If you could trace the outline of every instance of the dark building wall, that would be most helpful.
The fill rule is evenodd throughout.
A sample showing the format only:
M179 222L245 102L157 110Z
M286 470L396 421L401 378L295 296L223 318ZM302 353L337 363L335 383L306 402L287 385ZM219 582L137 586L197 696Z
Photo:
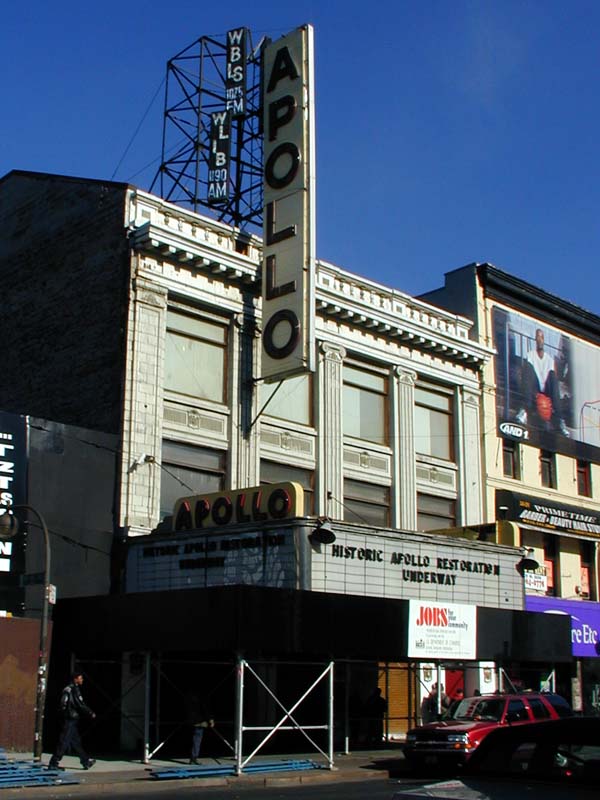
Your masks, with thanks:
M470 331L470 338L475 340L479 338L477 304L477 264L471 264L452 271L445 274L445 286L420 295L419 299L448 310L472 320L474 324Z
M33 173L11 172L0 181L0 277L4 309L0 322L0 336L3 348L3 379L0 389L0 407L8 411L39 416L112 433L119 432L129 264L128 244L124 223L126 185Z
M29 418L29 435L28 503L42 513L50 534L51 552L51 567L50 582L56 586L58 598L100 595L110 592L111 568L111 554L115 532L114 502L118 440L115 436L35 418ZM27 573L37 573L43 570L43 535L35 526L36 518L30 513L27 552ZM31 586L26 589L26 612L32 615L41 605L41 587Z

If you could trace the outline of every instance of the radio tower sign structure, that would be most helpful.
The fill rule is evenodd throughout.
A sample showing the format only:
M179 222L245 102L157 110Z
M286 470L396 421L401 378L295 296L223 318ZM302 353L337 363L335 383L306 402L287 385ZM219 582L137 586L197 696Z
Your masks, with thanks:
M205 208L220 220L239 228L261 228L263 215L263 155L261 81L262 41L253 48L250 33L246 28L237 28L220 37L202 37L172 58L167 65L161 165L150 187L166 200L187 206L198 212Z
M303 25L276 41L264 40L254 49L247 28L230 29L221 40L203 36L168 62L161 166L149 190L157 185L163 199L190 206L195 211L205 208L220 220L241 230L257 229L263 239L262 292L262 333L261 380L274 382L315 370L315 148L314 91L314 33L311 25Z

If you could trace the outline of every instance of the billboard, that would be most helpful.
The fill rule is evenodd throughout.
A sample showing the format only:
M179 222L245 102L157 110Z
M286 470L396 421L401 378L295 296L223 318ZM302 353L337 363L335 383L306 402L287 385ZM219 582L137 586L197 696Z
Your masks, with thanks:
M448 604L439 604L428 601L409 600L408 648L407 653L409 658L441 659L445 658L474 660L476 656L477 624L477 608L472 605Z
M526 595L526 610L530 611L567 616L571 616L571 632L572 654L576 657L587 657L596 658L600 657L600 603L576 600L566 600L561 598Z
M314 369L315 191L313 55L313 28L308 24L266 46L264 52L263 111L264 133L264 237L262 303L262 379L269 383Z
M600 349L567 335L561 331L520 313L495 307L492 314L494 347L497 351L496 362L496 397L498 432L500 436L524 441L540 448L562 453L590 461L600 459Z
M2 506L24 504L27 498L27 447L26 418L0 411L0 511ZM25 557L26 533L22 528L14 538L7 540L0 539L0 615L12 614L19 615L24 611L24 590L20 584L25 570Z

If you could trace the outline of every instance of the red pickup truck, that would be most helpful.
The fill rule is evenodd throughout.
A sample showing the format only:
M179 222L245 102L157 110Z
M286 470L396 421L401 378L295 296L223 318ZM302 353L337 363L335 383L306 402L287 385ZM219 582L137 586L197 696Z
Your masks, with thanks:
M410 765L415 768L457 765L464 764L489 732L503 725L521 725L569 716L573 714L568 702L557 694L526 692L519 694L494 694L465 698L456 704L447 715L438 721L414 728L407 732L404 754Z

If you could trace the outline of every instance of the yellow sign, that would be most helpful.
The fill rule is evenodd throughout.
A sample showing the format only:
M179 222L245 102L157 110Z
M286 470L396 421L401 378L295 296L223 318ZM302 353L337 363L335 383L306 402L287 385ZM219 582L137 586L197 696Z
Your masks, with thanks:
M181 498L175 504L173 516L173 531L194 530L252 522L259 523L264 521L289 519L303 515L304 509L303 489L300 484L293 482L275 484L249 488L227 492L220 492Z

